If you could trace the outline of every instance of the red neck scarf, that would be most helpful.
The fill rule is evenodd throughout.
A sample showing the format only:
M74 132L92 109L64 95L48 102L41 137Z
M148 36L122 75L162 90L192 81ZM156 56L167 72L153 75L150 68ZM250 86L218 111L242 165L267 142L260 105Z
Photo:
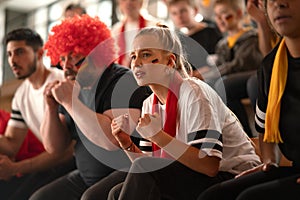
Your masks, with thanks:
M126 55L125 51L126 53L126 44L125 35L124 31L125 33L126 19L122 25L120 32L121 33L118 40L118 44L120 49L120 51L119 51L121 55L119 57L118 63L120 64L124 64L123 62L125 59ZM146 27L146 21L140 14L139 19L139 30L145 27ZM126 63L125 65L127 65Z
M181 82L177 78L176 80L176 75L174 75L174 79L169 88L166 103L166 111L165 116L166 118L163 130L171 136L174 137L176 136L177 120L177 108L179 91ZM171 158L170 154L169 156L165 151L159 151L160 149L161 148L154 143L152 143L152 145L153 155L157 157L163 157L163 158L167 157ZM152 114L159 111L158 110L158 99L156 95L154 93L154 99L152 105Z

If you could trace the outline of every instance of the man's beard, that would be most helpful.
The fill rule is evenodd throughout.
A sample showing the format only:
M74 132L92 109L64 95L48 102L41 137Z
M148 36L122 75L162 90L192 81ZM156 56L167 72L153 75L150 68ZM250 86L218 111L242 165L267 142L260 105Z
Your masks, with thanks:
M65 78L72 80L76 80L75 79L77 75L77 72L71 69L68 69L64 71L64 74Z
M29 77L36 71L37 67L37 58L35 54L34 58L33 63L28 65L29 66L28 71L28 73L22 76L19 76L16 78L20 80L25 79Z

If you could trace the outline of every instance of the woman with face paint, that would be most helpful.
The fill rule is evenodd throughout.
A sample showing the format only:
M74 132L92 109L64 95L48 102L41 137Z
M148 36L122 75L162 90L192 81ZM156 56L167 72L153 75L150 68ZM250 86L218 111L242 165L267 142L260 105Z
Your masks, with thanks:
M182 47L176 35L163 25L158 27L144 28L135 37L131 54L131 68L139 86L149 86L154 93L143 102L142 115L136 128L144 140L140 142L139 147L132 143L129 134L131 127L129 115L122 115L112 120L112 133L133 163L123 185L117 185L110 193L110 198L118 196L120 190L120 199L194 199L205 189L211 185L232 178L241 171L252 168L260 164L259 158L255 153L252 144L235 116L226 106L213 89L201 80L189 77L186 71L185 59L182 53Z

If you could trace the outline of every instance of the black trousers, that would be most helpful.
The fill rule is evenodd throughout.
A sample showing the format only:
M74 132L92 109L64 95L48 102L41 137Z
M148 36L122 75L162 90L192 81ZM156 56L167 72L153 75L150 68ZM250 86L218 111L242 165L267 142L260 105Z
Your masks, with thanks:
M114 171L91 186L87 186L80 175L79 170L75 170L60 178L41 188L31 196L30 200L80 200L78 199L85 200L106 200L109 192L111 188L119 183L124 181L127 174L126 170L122 171Z
M32 194L41 187L62 176L75 169L75 162L73 158L72 160L67 163L64 164L46 171L24 175L20 177L14 177L8 181L0 181L0 199L3 200L28 200L28 199L31 195Z
M233 178L235 176L227 172L221 172L215 177L210 177L192 170L183 165L177 161L152 157L137 158L132 165L124 183L118 185L112 189L109 195L110 199L116 199L120 191L119 199L124 200L139 200L143 199L152 200L164 199L175 200L191 200L196 199L201 192L210 186L216 183Z
M267 172L257 172L240 177L236 179L232 179L218 184L214 185L205 191L199 196L198 200L260 200L273 199L271 200L292 199L298 199L300 192L300 184L296 184L296 179L300 177L300 171L294 169L290 167L278 167L280 168L275 168Z

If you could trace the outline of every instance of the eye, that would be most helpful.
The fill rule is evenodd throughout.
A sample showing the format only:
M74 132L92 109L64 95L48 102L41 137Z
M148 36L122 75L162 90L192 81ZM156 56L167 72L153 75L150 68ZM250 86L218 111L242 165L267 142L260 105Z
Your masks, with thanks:
M181 9L180 12L180 14L183 14L187 12L187 9Z
M143 58L147 58L151 56L151 54L147 52L144 52L142 55Z
M131 55L130 58L131 60L135 60L136 59L136 55Z
M15 54L19 56L23 54L24 52L24 50L22 49L17 49L15 52Z
M60 59L61 62L64 62L65 61L65 57L63 56L61 56Z

